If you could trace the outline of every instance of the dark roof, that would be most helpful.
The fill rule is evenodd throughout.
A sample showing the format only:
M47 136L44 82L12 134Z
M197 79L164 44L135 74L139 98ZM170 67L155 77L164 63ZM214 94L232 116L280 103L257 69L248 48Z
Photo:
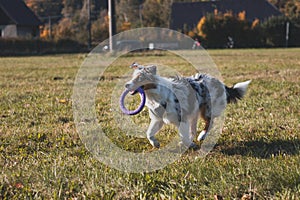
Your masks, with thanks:
M182 29L186 23L187 28L191 28L196 27L200 19L208 13L213 13L216 8L220 12L224 13L228 11L232 11L234 15L240 13L238 12L246 11L246 18L250 21L257 19L263 21L272 16L282 15L279 10L267 1L265 0L220 0L216 1L195 2L191 3L173 3L172 8L170 28L175 30Z
M27 6L22 0L0 0L0 18L1 16L0 23L2 24L7 23L11 23L19 25L31 25L36 26L41 25L41 21L38 18Z

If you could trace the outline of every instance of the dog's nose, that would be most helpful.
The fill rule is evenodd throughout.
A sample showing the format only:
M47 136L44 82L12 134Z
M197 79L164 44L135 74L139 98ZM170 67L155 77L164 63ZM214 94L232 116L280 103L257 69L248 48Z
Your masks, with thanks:
M131 85L127 83L126 85L125 83L125 88L127 88Z

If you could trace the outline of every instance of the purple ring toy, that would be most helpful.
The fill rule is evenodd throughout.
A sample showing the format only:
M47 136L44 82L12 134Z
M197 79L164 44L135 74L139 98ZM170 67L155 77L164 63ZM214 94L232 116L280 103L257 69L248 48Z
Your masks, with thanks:
M120 108L124 114L131 115L135 115L142 111L143 107L144 109L146 99L144 91L140 86L137 90L139 93L141 100L141 102L139 106L136 110L132 110L132 111L127 109L124 104L124 102L126 95L131 91L126 89L121 95L120 100Z

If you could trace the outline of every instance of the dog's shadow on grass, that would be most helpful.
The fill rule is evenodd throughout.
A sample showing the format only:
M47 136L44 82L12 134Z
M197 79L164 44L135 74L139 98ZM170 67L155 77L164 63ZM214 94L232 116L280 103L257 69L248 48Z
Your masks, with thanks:
M280 155L296 155L300 154L300 139L290 140L282 140L278 139L280 140L268 141L259 140L253 141L248 141L235 143L234 146L228 146L220 144L219 147L220 151L224 154L229 155L237 155L253 157L261 158L265 159Z

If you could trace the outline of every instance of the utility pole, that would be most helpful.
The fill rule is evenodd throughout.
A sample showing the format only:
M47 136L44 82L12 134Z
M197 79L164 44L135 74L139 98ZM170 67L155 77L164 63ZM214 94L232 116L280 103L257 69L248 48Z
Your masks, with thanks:
M113 26L112 22L113 24L112 20L113 22L112 17L113 17L112 14L112 0L108 0L108 9L109 25L109 50L111 54L113 51L113 37L112 39L113 33Z
M288 21L286 24L286 42L285 47L287 48L288 47L289 35L289 27L290 23Z
M115 0L108 0L108 9L109 25L109 45L110 53L112 53L115 45L115 41L113 41L113 35L117 34L116 33L116 27L115 10Z

